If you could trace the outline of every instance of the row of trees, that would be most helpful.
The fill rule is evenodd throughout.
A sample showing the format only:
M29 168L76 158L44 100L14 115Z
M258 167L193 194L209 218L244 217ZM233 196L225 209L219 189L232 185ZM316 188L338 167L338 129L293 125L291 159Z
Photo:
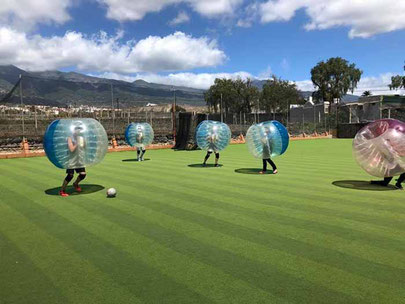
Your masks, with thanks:
M209 108L216 113L220 108L226 113L252 112L252 109L259 110L264 110L268 113L272 113L279 112L284 113L288 111L290 104L301 104L305 101L301 93L293 82L272 76L273 77L265 82L261 89L250 79L243 80L239 79L234 80L230 79L216 79L214 83L205 94L205 99ZM349 91L353 92L361 78L362 71L353 64L342 58L336 57L325 61L319 62L311 71L311 79L316 90L313 94L315 102L340 100Z
M229 79L216 79L214 83L205 94L205 99L211 111L216 112L221 109L225 113L234 113L245 112L249 113L253 111L264 110L268 113L275 113L276 111L287 112L289 104L305 102L295 84L274 76L262 85L262 89L259 90L258 84L255 84L252 79L243 80L239 78L235 80Z

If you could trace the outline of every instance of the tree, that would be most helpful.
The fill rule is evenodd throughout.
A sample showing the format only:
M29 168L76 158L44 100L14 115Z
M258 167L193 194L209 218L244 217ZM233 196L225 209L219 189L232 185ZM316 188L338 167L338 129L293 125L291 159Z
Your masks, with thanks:
M230 79L221 79L217 78L212 86L204 93L204 97L208 107L216 113L220 109L221 103L221 97L222 99L222 104L224 112L228 113L230 110L237 97L236 90L235 92L233 81Z
M339 57L328 59L326 62L322 61L318 63L315 67L311 69L311 79L318 92L318 96L324 101L328 101L333 102L334 98L339 100L349 91L353 92L361 78L362 72L361 70L356 68L355 64L351 64L346 60Z
M254 104L258 101L260 95L258 88L254 86L252 80L249 78L245 80L245 81L239 78L233 81L235 91L238 97L234 105L233 109L235 113L241 112L245 112L250 113Z
M257 101L259 96L259 91L253 84L251 79L243 80L239 78L235 80L227 79L221 79L217 78L212 86L205 92L204 97L208 107L216 113L220 109L221 103L221 97L222 99L222 106L225 113L251 112L251 108L255 101Z
M390 90L395 90L403 88L405 88L405 76L396 75L391 77L391 84L389 86Z
M289 104L299 103L302 98L295 84L291 83L287 80L283 80L273 75L271 79L266 81L263 87L260 98L260 103L261 107L268 113L273 113L273 117L275 117L276 110L282 113L287 113L289 109Z
M372 92L367 90L363 92L362 95L364 97L371 96L372 94Z

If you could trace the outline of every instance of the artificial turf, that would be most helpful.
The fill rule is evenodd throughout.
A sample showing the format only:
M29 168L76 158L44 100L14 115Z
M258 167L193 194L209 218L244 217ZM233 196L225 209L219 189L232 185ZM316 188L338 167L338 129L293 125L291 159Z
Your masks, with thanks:
M292 142L285 155L275 159L280 174L256 175L262 162L251 157L244 145L229 146L221 155L221 168L199 167L205 152L163 150L147 151L145 162L134 162L135 152L109 153L102 163L87 170L88 176L83 182L84 193L63 198L56 195L65 173L43 158L0 160L0 303L316 303L405 303L405 192L367 184L370 177L357 166L352 158L350 140L314 140ZM117 198L107 199L105 193L108 187L115 187L118 192Z

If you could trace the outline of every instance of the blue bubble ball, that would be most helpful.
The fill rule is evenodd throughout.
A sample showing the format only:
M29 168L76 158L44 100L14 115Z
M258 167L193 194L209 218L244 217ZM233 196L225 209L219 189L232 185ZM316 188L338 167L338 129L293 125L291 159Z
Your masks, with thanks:
M48 158L56 167L64 169L73 169L86 167L94 165L102 161L108 149L108 140L106 132L103 126L96 120L89 118L78 118L76 119L59 119L52 122L48 127L44 135L44 149Z
M251 154L258 158L266 159L277 156L281 155L287 150L289 143L289 135L287 129L279 122L274 120L252 125L248 130L246 136L246 142L249 150Z
M130 146L135 147L143 148L146 146L151 144L153 140L154 136L154 132L150 124L146 123L130 123L127 127L125 133L125 137L127 142Z
M225 124L217 121L205 120L198 125L196 129L196 141L199 148L203 150L209 151L218 152L226 148L230 142L231 136L231 132L229 127Z

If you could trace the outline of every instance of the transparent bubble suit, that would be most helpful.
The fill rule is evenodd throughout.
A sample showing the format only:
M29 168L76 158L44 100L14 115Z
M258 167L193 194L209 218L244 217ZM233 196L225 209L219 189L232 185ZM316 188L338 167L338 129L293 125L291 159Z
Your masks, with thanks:
M246 136L246 142L249 150L252 155L257 158L267 159L282 155L287 149L289 144L289 135L287 129L278 121L273 120L271 121L264 122L252 125L248 130Z
M218 152L225 149L228 145L230 141L231 137L231 132L229 127L225 124L217 121L205 120L198 125L196 129L196 141L199 148L203 150L214 152Z
M48 158L56 167L66 169L73 169L92 166L102 161L108 149L108 140L106 132L103 126L96 120L89 118L79 118L75 119L59 119L52 122L48 127L44 135L44 149ZM69 140L75 148L73 152L69 148Z
M148 145L150 145L152 142L154 138L154 133L153 129L150 124L146 123L130 123L127 127L125 133L125 137L128 144L133 147L144 148Z
M389 177L399 175L405 172L405 123L394 119L382 119L371 123L362 128L356 135L353 141L352 147L353 151L353 155L358 164L368 173L376 177Z

